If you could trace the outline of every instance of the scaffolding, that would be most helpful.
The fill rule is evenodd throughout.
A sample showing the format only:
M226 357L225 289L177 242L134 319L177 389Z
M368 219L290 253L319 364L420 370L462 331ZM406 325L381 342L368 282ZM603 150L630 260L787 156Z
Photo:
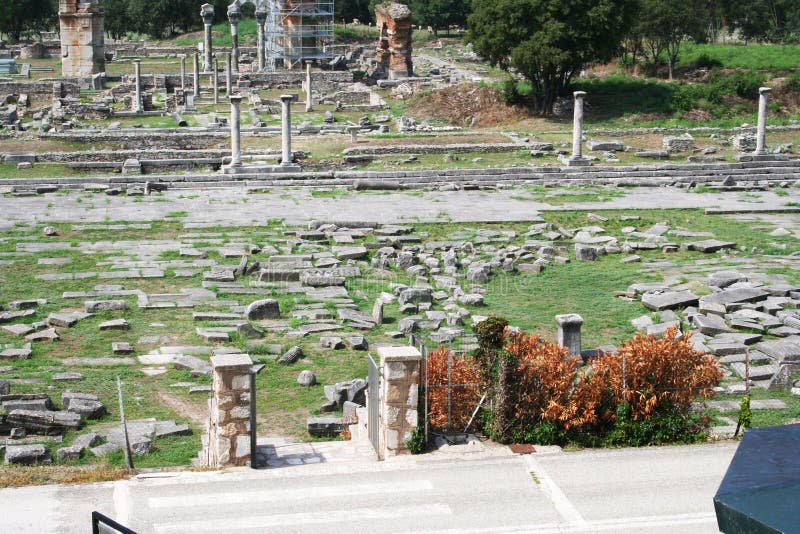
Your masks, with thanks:
M331 58L325 51L325 47L333 43L334 33L334 0L270 0L264 36L268 70L281 67L290 68L301 68L304 61L318 61Z

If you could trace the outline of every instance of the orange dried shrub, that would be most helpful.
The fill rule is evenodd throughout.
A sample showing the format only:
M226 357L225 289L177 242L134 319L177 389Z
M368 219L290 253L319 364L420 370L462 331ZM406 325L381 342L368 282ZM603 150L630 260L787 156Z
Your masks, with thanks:
M465 355L459 356L453 354L450 358L450 369L448 373L448 356L451 352L445 347L439 347L429 354L427 366L428 380L428 422L434 429L448 429L448 374L450 375L450 384L454 385L450 390L450 429L464 430L483 393L482 382L477 364L471 357Z
M660 340L651 335L638 334L621 345L617 354L604 356L593 360L593 369L582 396L587 409L595 407L595 420L611 416L608 412L598 412L597 408L602 405L602 397L610 395L618 402L626 401L630 405L632 418L636 420L649 419L652 415L665 413L688 414L695 399L713 397L713 390L722 376L722 371L713 357L694 350L689 333L679 336L677 328L670 328ZM623 369L623 356L625 361L625 389L622 382Z
M519 333L510 338L506 350L516 358L516 364L510 377L511 387L511 401L515 419L515 426L525 428L534 426L542 421L549 421L566 430L587 423L587 415L584 407L578 403L572 394L579 376L578 370L582 362L580 358L570 356L567 349L538 336Z

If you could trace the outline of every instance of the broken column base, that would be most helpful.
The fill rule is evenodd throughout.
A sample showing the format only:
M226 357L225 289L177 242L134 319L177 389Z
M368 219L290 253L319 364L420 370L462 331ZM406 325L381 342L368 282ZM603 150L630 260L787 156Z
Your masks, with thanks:
M788 161L789 157L784 154L762 154L744 153L736 156L737 161L742 162L760 162L783 161Z
M559 156L559 161L563 164L567 166L591 166L593 162L589 159L584 157L577 157Z
M254 165L243 165L239 166L223 165L222 168L224 174L233 175L271 174L292 173L302 172L302 167L296 163L290 163L292 164Z

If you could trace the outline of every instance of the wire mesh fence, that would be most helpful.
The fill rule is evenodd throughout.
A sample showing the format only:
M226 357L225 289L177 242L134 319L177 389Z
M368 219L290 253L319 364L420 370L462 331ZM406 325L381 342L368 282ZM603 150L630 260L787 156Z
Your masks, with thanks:
M419 350L422 356L421 375L423 422L426 438L430 432L443 433L459 433L466 432L473 421L485 393L486 388L469 353L478 346L473 335L454 338L431 349L429 344L419 336L412 334L408 343Z

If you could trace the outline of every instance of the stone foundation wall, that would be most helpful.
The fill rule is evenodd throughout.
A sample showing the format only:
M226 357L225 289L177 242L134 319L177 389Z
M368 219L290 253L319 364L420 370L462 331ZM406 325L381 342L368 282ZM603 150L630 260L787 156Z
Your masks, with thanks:
M146 149L144 150L118 150L114 151L108 150L76 152L57 152L37 153L35 161L43 163L101 162L116 161L123 161L129 158L134 158L142 160L170 160L193 159L220 159L231 154L229 149L204 150L190 150L160 149L152 150Z
M410 153L417 154L467 153L491 153L512 152L524 150L530 150L529 148L511 143L494 143L490 144L455 144L433 145L403 145L381 146L367 146L351 147L343 150L343 155L379 155L406 154Z
M132 150L146 148L191 150L207 149L220 143L226 143L229 138L229 131L225 128L218 131L208 130L189 132L172 132L168 131L160 132L145 131L141 132L117 132L109 131L87 132L49 133L39 135L43 139L59 139L88 144L98 142L113 142L119 144L123 150Z
M305 80L305 74L299 71L285 71L287 72L251 73L244 75L249 82L250 87L267 88L298 89ZM348 72L332 71L330 72L312 72L312 85L315 91L326 92L339 90L343 85L352 83L353 79L352 74ZM142 73L141 78L141 86L143 91L164 90L173 91L181 86L180 74L156 74ZM134 91L135 79L132 74L125 74L122 78L122 83L112 89L112 93L116 95ZM200 81L201 88L209 89L213 86L208 74L201 74ZM185 84L187 88L192 88L194 83L191 69L187 69ZM225 75L222 70L219 74L221 87L225 85ZM238 77L234 75L233 82L237 83Z
M53 80L39 80L41 81L23 83L15 82L0 82L0 95L17 94L28 94L29 96L49 98L53 96ZM79 98L80 90L79 85L72 83L62 83L62 97L69 97Z

